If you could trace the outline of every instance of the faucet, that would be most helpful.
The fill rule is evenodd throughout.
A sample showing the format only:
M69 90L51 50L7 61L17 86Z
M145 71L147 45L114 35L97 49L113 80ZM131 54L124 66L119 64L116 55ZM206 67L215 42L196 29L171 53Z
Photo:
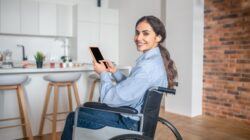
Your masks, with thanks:
M22 57L23 61L27 60L27 57L25 55L25 49L23 45L19 44L17 44L17 47L22 47L22 55L23 59Z

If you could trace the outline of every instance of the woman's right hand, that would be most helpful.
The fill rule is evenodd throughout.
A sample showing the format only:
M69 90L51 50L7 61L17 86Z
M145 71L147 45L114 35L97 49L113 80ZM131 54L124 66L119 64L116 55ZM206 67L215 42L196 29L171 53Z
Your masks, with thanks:
M115 73L117 70L116 66L109 60L102 60L102 62L106 63L108 67L107 70L108 72Z
M99 74L103 72L107 71L107 70L103 62L99 61L101 62L99 63L93 60L93 62L94 70Z

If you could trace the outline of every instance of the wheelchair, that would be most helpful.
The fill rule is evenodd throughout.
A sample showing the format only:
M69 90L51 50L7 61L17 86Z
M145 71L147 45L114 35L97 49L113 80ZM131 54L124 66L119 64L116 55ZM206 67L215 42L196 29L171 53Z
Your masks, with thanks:
M81 106L77 108L75 114L75 118L73 130L73 140L153 140L158 121L165 125L166 127L170 129L175 136L177 140L182 140L181 136L177 129L168 121L158 116L159 114L160 106L163 93L170 94L174 95L176 91L175 89L171 89L162 87L152 87L147 90L144 96L144 103L142 106L141 112L139 112L135 109L130 107L110 107L105 104L97 102L86 102ZM107 111L115 113L119 113L126 114L134 116L139 116L140 120L140 130L136 131L106 126L100 129L93 129L83 128L77 127L78 113L81 108L95 109L98 110Z

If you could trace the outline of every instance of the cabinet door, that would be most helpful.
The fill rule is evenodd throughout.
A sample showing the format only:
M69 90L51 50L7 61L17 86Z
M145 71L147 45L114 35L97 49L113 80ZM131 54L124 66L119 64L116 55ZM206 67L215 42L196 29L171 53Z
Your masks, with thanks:
M103 50L103 54L105 58L115 62L116 63L118 63L119 47L119 29L118 25L112 24L101 24L100 31L100 38L101 50Z
M39 14L38 7L38 3L37 1L27 0L21 0L21 33L24 34L30 34L39 35L39 17L38 19Z
M79 1L78 8L78 14L77 12L78 17L78 21L82 21L95 22L99 22L100 20L100 8L96 6L96 1L92 0L85 0L83 1Z
M67 5L57 5L57 35L60 36L72 36L72 7Z
M119 24L119 14L118 10L113 9L101 8L100 17L100 22L102 23L115 24Z
M100 16L100 42L103 52L106 55L105 58L115 62L118 63L119 45L119 31L118 33L119 27L119 15L118 10L103 8L101 8ZM111 50L113 51L110 51Z
M16 34L20 33L20 16L19 12L20 10L19 4L20 6L20 1L18 0L1 0L0 14L1 20L1 32L4 33L11 33Z
M40 2L39 5L39 29L40 35L51 35L55 36L56 34L56 4L55 4Z
M78 26L77 43L77 51L76 49L77 55L77 60L80 62L87 62L91 63L92 61L92 57L89 52L88 48L91 46L99 46L99 24L97 23L82 22L78 22Z

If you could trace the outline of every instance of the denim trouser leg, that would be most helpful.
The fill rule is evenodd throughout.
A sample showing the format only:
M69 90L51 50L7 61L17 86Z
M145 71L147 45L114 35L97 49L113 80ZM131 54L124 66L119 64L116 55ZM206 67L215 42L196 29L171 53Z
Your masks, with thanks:
M93 129L97 129L101 128L105 126L110 126L114 127L127 129L134 130L138 130L138 122L124 117L119 114L90 109L84 108L85 109L81 109L78 114L78 120L77 127L80 127ZM61 140L71 140L72 138L73 129L74 121L74 112L71 112L67 117Z

